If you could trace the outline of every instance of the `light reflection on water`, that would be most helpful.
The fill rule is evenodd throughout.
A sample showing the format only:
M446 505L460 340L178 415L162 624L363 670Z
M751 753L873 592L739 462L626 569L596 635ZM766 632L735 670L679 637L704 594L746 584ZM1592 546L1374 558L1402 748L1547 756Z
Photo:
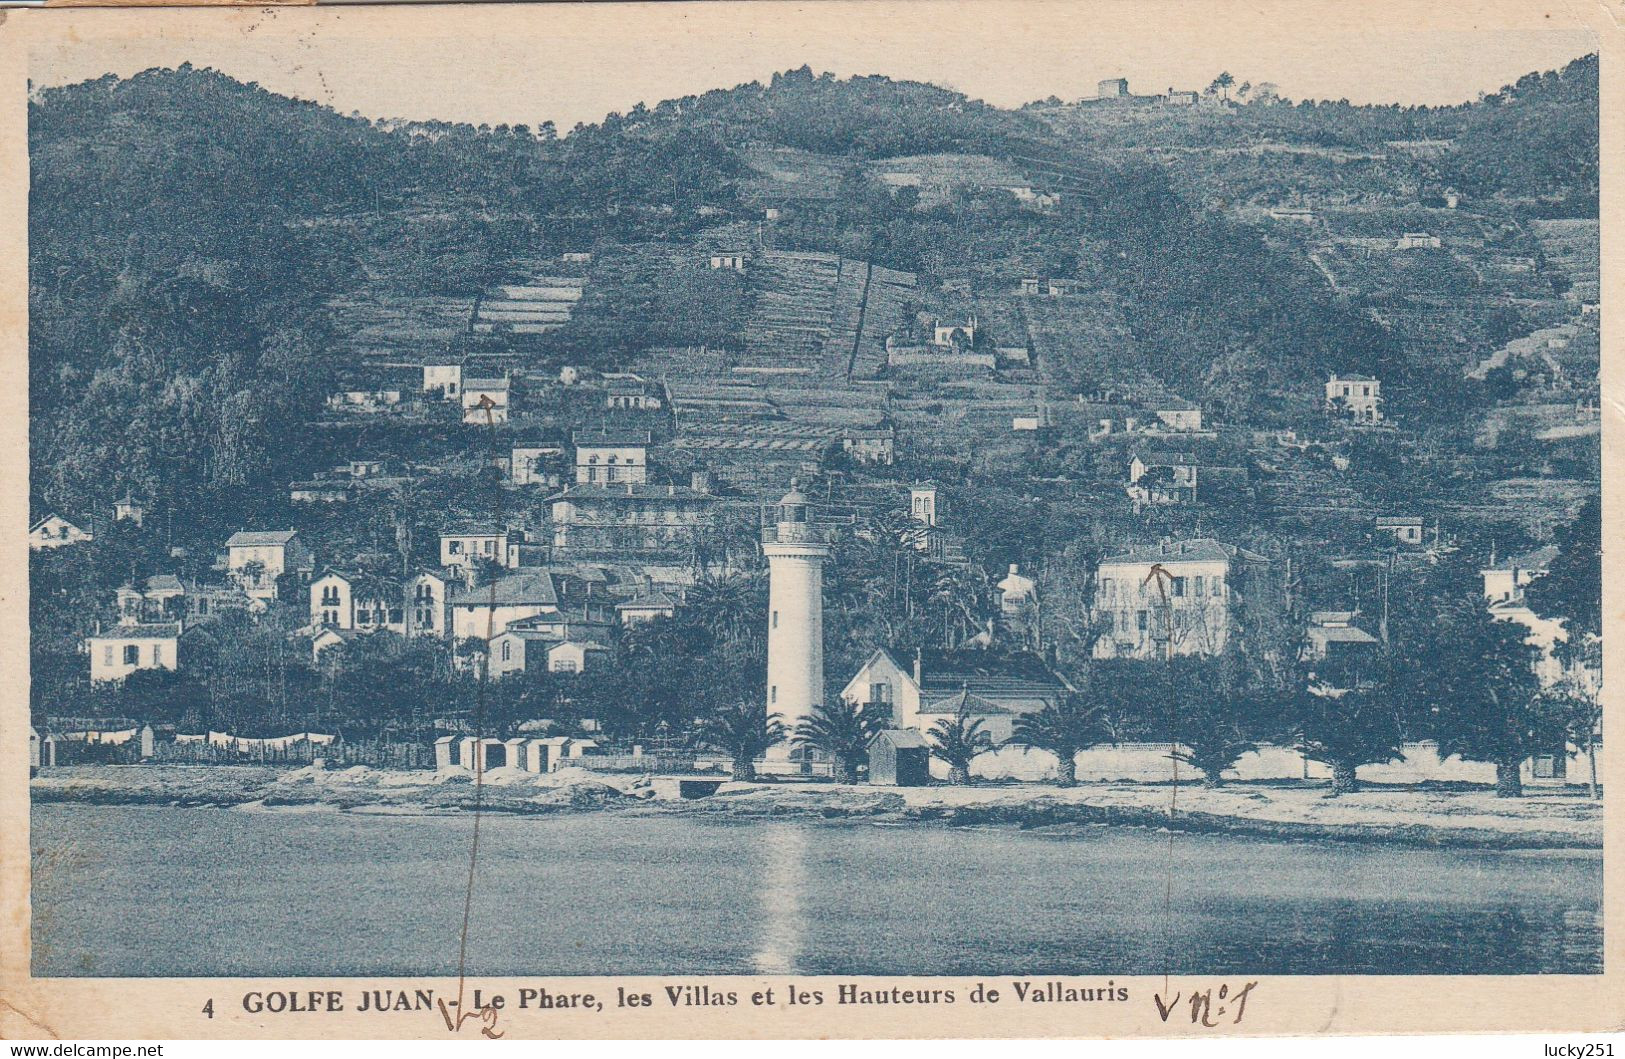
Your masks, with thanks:
M1601 970L1601 858L1591 851L1535 855L1342 844L1284 843L1231 835L1169 835L1131 828L1092 828L1062 837L1014 830L608 813L485 818L469 940L469 974L503 975L771 973L838 974L1472 974L1595 973ZM33 809L35 973L74 976L415 975L456 973L471 821L468 816L376 817L141 806L41 805Z

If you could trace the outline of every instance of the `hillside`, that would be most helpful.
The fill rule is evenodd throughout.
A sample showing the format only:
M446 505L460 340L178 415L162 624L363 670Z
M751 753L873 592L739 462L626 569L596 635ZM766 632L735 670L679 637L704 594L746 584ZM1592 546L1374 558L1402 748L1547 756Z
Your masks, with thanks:
M758 83L640 107L575 130L359 120L189 66L41 91L31 105L31 380L35 507L91 508L125 487L230 524L259 510L265 491L311 471L322 454L300 444L331 386L383 364L468 352L544 376L566 363L661 370L666 347L708 346L762 365L789 341L798 363L884 374L884 339L915 311L987 320L994 345L1031 347L1038 359L1017 381L1075 393L1108 384L1143 382L1203 403L1229 420L1284 426L1318 409L1317 385L1328 371L1378 371L1419 417L1460 414L1440 385L1560 315L1585 236L1555 238L1528 218L1581 216L1595 204L1596 61L1589 58L1455 109L1272 104L1173 111L1050 106L1004 111L930 85L792 71ZM536 310L512 293L496 308L489 293L555 282L562 254L594 252L575 307L537 327L506 326ZM1404 272L1358 243L1418 229L1443 234L1442 267ZM1036 305L1016 290L1031 275L1076 281L1074 300ZM736 248L762 255L764 270L731 278L706 270L707 256ZM1273 221L1267 211L1292 204L1319 211L1308 228ZM1445 185L1467 197L1461 211L1422 202Z

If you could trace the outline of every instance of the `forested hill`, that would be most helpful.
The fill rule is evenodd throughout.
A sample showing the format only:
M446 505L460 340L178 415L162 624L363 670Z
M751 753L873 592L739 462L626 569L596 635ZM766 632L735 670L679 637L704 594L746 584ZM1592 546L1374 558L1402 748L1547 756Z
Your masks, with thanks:
M637 108L560 136L549 125L480 127L437 122L367 121L240 83L214 71L185 67L37 91L30 106L31 397L35 508L93 509L126 487L189 511L205 508L239 519L312 463L298 443L341 367L332 354L332 299L361 290L404 296L475 293L508 275L515 261L608 242L691 244L724 226L761 217L762 149L794 153L836 175L836 193L785 218L780 246L839 252L920 274L923 287L1012 282L1015 269L1078 275L1113 295L1146 369L1239 413L1271 388L1299 388L1328 367L1405 374L1390 338L1330 292L1308 260L1283 252L1208 200L1201 187L1148 151L1126 156L1112 136L1033 111L1004 111L934 86L864 76L841 81L803 68L757 83ZM1170 117L1159 142L1245 143L1290 124L1294 136L1346 136L1356 125L1456 138L1453 173L1470 189L1563 202L1596 195L1594 58L1459 108L1246 107L1230 125ZM1061 209L1041 216L1016 208L998 188L964 189L944 202L914 202L881 186L869 163L903 156L985 158L1014 169L1019 182L1065 188Z

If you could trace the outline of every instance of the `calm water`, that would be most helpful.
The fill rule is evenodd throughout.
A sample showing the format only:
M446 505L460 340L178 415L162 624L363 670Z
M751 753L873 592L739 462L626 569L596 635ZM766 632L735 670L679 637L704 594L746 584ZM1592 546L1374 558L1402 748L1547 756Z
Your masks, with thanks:
M1214 973L1478 973L1599 972L1601 857L1594 853L1488 853L1269 842L1242 837L1174 835L1131 829L1094 828L1063 836L1013 831L590 814L483 819L468 972L479 975L661 973L953 974ZM455 975L472 819L47 804L33 809L35 973L48 976Z

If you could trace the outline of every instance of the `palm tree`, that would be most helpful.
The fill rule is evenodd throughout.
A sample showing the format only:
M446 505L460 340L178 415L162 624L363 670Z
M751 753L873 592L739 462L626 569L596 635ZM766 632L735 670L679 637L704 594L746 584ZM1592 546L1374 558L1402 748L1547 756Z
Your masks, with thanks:
M756 702L740 700L723 708L701 723L698 734L700 743L730 754L732 763L731 778L737 781L750 782L756 779L755 760L771 747L784 740L788 733L780 714L765 714L763 706Z
M1362 765L1387 763L1401 758L1404 731L1402 719L1390 693L1380 684L1340 692L1312 687L1304 689L1297 698L1298 717L1295 729L1305 757L1329 765L1332 771L1332 796L1358 791L1357 769Z
M869 744L890 719L879 710L865 710L861 704L838 698L833 704L820 704L796 726L792 738L794 744L826 753L837 764L841 783L857 783L859 767L867 761Z
M1048 703L1040 711L1019 716L1007 745L1049 751L1058 758L1057 785L1064 787L1074 786L1077 782L1075 756L1079 751L1109 740L1111 732L1103 709L1085 703L1081 695L1072 692L1056 703Z
M706 571L688 592L684 608L698 625L706 629L720 644L739 640L752 626L758 611L749 583L742 577L725 575L717 576Z
M936 722L927 734L931 753L949 765L949 782L960 786L969 783L971 762L977 757L993 748L992 736L985 731L981 719L972 717L962 708L952 720Z

